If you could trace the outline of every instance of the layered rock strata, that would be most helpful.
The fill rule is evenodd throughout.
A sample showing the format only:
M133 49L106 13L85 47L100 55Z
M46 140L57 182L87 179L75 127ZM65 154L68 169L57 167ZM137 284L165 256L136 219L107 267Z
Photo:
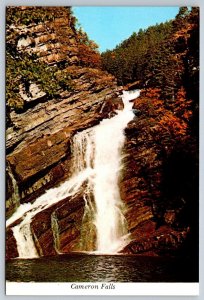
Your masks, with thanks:
M79 57L78 38L74 25L74 18L71 14L69 8L51 7L43 7L43 12L45 17L44 21L36 21L37 15L29 22L20 24L18 17L15 23L7 24L7 36L13 39L9 45L15 44L15 55L26 53L30 55L34 54L50 68L54 66L69 75L71 89L61 88L57 92L57 96L52 97L45 92L34 82L30 82L27 87L22 83L19 87L19 94L24 104L23 109L19 110L11 109L10 114L10 120L6 133L7 161L7 185L6 214L9 218L21 203L32 202L46 190L62 182L71 175L71 152L70 145L73 135L82 130L98 124L102 119L111 117L115 114L115 110L124 108L120 96L120 92L116 84L115 78L102 70L81 65ZM83 197L79 195L72 199L63 199L58 203L39 213L32 219L31 228L38 255L49 255L73 250L78 245L80 236L80 226L82 221L84 206ZM18 256L17 246L11 229L14 223L7 230L7 258L12 258ZM30 7L8 8L14 9L16 14L20 13L24 16L41 13L40 8Z

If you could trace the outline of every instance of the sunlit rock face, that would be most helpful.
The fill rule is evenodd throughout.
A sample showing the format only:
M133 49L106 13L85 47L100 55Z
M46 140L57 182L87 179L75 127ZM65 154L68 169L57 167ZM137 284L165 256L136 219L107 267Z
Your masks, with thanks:
M11 216L17 206L21 203L32 201L47 189L68 176L70 172L70 140L75 133L98 123L104 118L112 117L117 109L122 109L122 101L118 96L120 92L113 77L99 69L80 66L78 39L73 20L69 8L46 7L44 12L47 19L36 24L32 22L27 24L12 24L6 29L16 42L16 53L26 53L38 55L38 59L43 61L51 66L55 65L60 70L65 69L71 78L72 90L60 89L57 97L49 97L32 81L27 88L22 83L19 87L19 93L24 102L24 108L20 111L11 110L9 126L7 132L6 144L7 148L7 162L10 172L18 184L19 197L14 204L11 180L8 175L7 204L7 216ZM35 7L18 7L25 12L35 11Z

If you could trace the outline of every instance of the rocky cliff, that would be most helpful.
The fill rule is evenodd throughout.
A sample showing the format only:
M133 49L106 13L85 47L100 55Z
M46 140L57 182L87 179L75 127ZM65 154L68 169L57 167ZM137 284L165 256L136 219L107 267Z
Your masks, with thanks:
M120 109L122 104L114 77L97 68L92 68L80 62L80 41L74 26L74 19L69 8L62 8L8 7L7 18L7 48L12 57L17 60L29 55L29 59L34 53L38 64L43 64L47 72L54 68L63 75L69 74L67 81L72 87L67 89L66 82L58 87L56 92L53 96L49 94L49 89L43 89L35 78L25 81L21 75L17 92L22 104L21 110L12 105L8 106L9 116L6 141L7 151L7 189L6 212L8 217L12 215L18 206L23 203L33 201L48 188L54 186L70 176L70 143L73 136L76 132L92 126L104 118L110 117L116 109ZM52 215L57 215L61 221L58 226L62 228L61 223L68 225L59 231L60 237L60 250L71 250L71 244L79 235L79 225L83 215L84 200L79 196L76 201L63 201L40 214L37 214L32 223L32 231L35 238L38 251L41 255L57 253L54 246L51 224ZM12 231L8 230L8 249L7 253L9 257L16 257L15 242L12 236ZM47 82L48 87L52 88L52 82Z
M129 123L126 129L126 141L124 149L125 156L123 172L120 183L122 200L126 203L126 216L132 237L132 242L121 252L130 253L158 255L182 253L186 255L193 252L195 256L198 240L198 177L197 152L196 143L190 135L187 123L183 118L176 117L174 112L166 108L162 100L158 100L159 96L159 90L155 89L141 91L141 96L134 101L134 108L135 116L134 120Z
M79 131L93 126L105 118L113 116L116 109L123 108L119 96L120 92L114 77L100 69L99 56L92 43L87 40L85 35L76 31L74 18L69 8L60 8L9 7L7 17L7 49L10 56L7 60L7 78L9 90L7 108L8 114L6 143L7 147L7 192L6 209L7 217L11 216L20 204L32 202L49 188L57 186L71 176L71 144L73 136ZM125 204L125 214L132 241L120 252L132 254L156 255L184 253L196 252L198 217L198 187L197 145L189 130L190 102L186 101L182 88L177 93L173 109L166 106L158 89L144 90L139 98L134 101L135 118L129 123L125 131L126 139L124 150L123 169L119 182L122 200ZM80 249L85 202L82 189L73 197L66 197L35 215L31 223L31 232L39 255L52 255ZM9 259L19 256L11 224L7 229L6 255ZM126 88L138 88L142 82L136 82ZM87 250L93 249L88 236ZM15 73L17 78L9 78ZM16 73L14 66L21 71ZM16 220L16 225L22 220Z

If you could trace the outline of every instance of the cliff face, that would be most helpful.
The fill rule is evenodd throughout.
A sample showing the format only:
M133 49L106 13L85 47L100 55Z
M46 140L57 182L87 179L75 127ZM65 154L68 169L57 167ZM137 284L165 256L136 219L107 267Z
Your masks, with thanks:
M68 171L69 146L70 140L74 133L98 123L102 119L109 116L114 107L118 107L116 91L112 78L98 70L83 68L73 66L68 69L74 75L75 87L74 93L66 92L62 92L60 98L38 103L33 107L21 113L11 112L12 127L9 127L7 131L7 147L8 151L7 160L10 167L18 184L19 188L21 203L30 200L29 196L34 197L39 189L50 183L52 184L61 177Z
M166 108L163 101L158 99L158 91L151 90L142 92L140 97L134 101L134 108L136 116L128 125L126 129L126 143L124 149L125 156L123 172L120 183L121 192L121 196L126 205L126 216L130 232L132 237L132 242L121 252L130 253L158 255L162 254L189 253L193 251L194 255L197 248L198 204L198 193L197 178L198 174L196 153L197 153L195 142L189 134L187 123L183 118L176 117L174 112L172 112Z
M79 48L79 39L75 30L70 10L66 8L43 8L45 21L27 21L27 24L20 24L18 18L16 22L7 25L8 46L14 48L12 55L18 59L18 55L35 54L39 63L42 62L47 65L48 70L54 66L61 74L69 74L69 79L72 88L68 89L62 85L53 97L41 88L35 81L20 82L19 93L23 106L22 110L17 110L11 107L9 117L6 142L7 148L7 191L6 210L8 218L20 204L32 201L47 189L62 181L70 175L70 141L75 133L98 123L104 118L110 117L116 109L122 108L122 102L118 97L119 93L114 78L101 70L87 66L81 66ZM74 200L67 204L63 201L40 214L37 214L32 223L32 231L35 238L39 254L51 254L57 252L53 243L53 235L51 225L51 215L56 214L61 220L59 226L68 218L68 223L71 229L63 229L60 238L60 249L72 249L68 245L74 241L79 234L78 228L83 215L84 201L80 195L75 204ZM7 239L12 242L8 242L8 257L16 257L15 243L12 236L12 231L8 230ZM35 13L37 8L19 7L17 13L25 15ZM68 204L68 217L62 215L62 211L66 210ZM40 228L43 223L43 233ZM16 8L13 9L16 15Z
M6 212L9 218L21 204L32 202L47 189L58 185L71 176L71 146L72 138L77 132L93 126L105 118L113 116L116 110L123 107L121 100L118 96L120 92L114 77L99 69L98 55L90 47L91 43L81 43L84 38L75 31L74 18L68 8L37 8L19 7L9 8L16 17L8 20L7 29L7 41L8 51L14 60L18 61L17 68L21 68L17 78L18 105L14 105L10 95L7 135L6 139L7 149L7 189ZM183 88L179 89L173 104L165 105L165 101L161 99L161 90L150 88L134 101L135 118L129 123L125 131L126 139L124 148L123 171L119 182L121 197L125 204L125 214L132 240L122 251L123 253L156 255L191 251L196 249L197 236L198 210L197 146L190 132L189 120L191 115L191 101L186 101ZM83 187L74 197L66 197L35 215L31 223L31 232L39 255L50 255L80 250L83 237L82 223L90 222L83 219L85 207ZM8 258L18 257L17 245L11 228L14 224L7 228L6 254ZM35 74L35 69L42 72L35 63L31 68L29 60L27 71L22 69L22 60L26 57L30 58L35 53L33 60L43 66L43 77L39 79L37 75L31 78L30 73ZM85 236L86 244L83 249L92 250L95 237L93 229L92 238ZM127 88L137 88L142 83L137 81ZM51 70L54 77L48 77ZM16 220L16 225L22 220Z

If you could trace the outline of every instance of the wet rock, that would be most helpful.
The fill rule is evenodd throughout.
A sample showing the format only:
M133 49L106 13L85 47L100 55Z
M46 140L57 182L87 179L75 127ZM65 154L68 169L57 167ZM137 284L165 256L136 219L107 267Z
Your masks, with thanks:
M41 256L54 255L58 253L67 253L74 250L78 249L80 241L82 222L83 217L84 213L84 204L83 193L79 193L74 196L63 199L62 200L46 209L45 209L38 213L32 218L31 225L31 230L34 243L38 253ZM13 235L12 227L18 224L22 220L18 220L7 228L6 235L6 258L8 259L18 257L18 254L16 241Z
M11 168L8 164L6 170L6 216L10 216L17 209L20 204L20 197L19 188L16 180L14 175L11 170Z
M100 113L102 113L102 114L111 116L112 113L115 114L117 110L122 110L124 107L124 105L120 98L116 97L117 98L112 98L107 100L107 101L103 103L100 109Z
M72 251L79 241L81 225L84 211L84 203L83 196L78 194L72 197L69 197L60 201L52 206L35 215L32 221L31 226L32 233L35 238L35 243L38 251L40 255L50 255L58 253L66 253Z
M142 223L138 227L135 232L135 236L131 242L120 252L122 253L131 254L152 255L150 256L161 255L175 255L183 246L183 244L188 236L188 230L186 229L179 231L174 230L170 227L166 226L161 226L158 230L155 223L151 221ZM185 236L185 238L181 237Z
M18 253L16 241L13 235L13 232L11 228L9 228L6 233L6 250L5 248L6 255L6 259L10 259L13 258L18 257Z

